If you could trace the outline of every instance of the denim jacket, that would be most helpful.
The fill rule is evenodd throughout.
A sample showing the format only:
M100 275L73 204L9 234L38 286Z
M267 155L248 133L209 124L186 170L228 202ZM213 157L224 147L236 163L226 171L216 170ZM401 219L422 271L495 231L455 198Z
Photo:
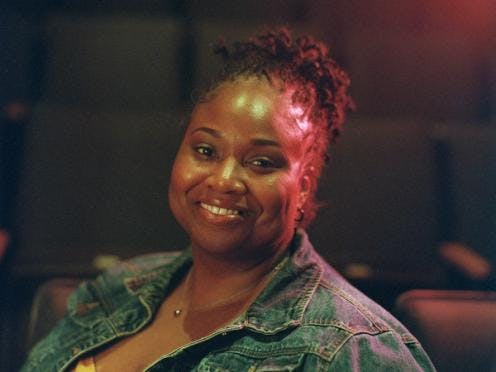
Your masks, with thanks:
M298 231L289 249L289 258L246 312L227 325L160 358L145 371L314 371L434 371L434 367L418 341L390 314L348 283L318 255L308 240L304 231ZM67 315L44 340L37 344L31 352L22 371L68 371L81 359L107 344L138 332L151 322L163 299L184 274L191 264L191 252L187 250L181 254L165 253L134 259L100 276L92 282L85 282L69 299Z

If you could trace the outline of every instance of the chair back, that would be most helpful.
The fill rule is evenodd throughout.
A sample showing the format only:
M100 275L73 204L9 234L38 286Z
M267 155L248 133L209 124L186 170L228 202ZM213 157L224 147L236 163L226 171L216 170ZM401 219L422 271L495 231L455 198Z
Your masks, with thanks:
M27 349L29 350L35 343L43 338L55 326L57 322L63 318L67 310L67 301L69 296L77 287L82 279L68 278L58 278L49 280L41 285L36 292L34 297L29 320L27 335Z
M396 315L407 326L423 345L436 367L440 371L496 371L496 292L432 290L411 290L401 295L396 301Z

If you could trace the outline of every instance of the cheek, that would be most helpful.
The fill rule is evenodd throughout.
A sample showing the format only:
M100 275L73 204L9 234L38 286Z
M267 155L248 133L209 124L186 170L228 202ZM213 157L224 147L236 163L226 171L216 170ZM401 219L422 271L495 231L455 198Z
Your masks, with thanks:
M298 189L297 184L293 181L293 177L288 176L287 176L272 180L267 184L265 189L260 194L262 199L261 199L265 212L272 217L277 216L278 221L280 219L290 218L294 213L297 202Z
M179 194L180 186L182 182L178 177L177 166L177 156L172 169L171 176L168 191L168 199L170 208L177 220L178 217L176 212L179 210L178 204L179 198Z
M173 207L182 200L183 200L186 194L195 184L195 179L199 177L199 173L193 162L183 153L179 152L177 156L172 169L169 187L169 202L172 208Z
M201 170L196 164L196 163L187 152L187 150L181 149L177 155L175 161L173 165L171 176L171 184L175 190L176 189L184 191L193 184L195 179L201 177Z
M182 165L181 165L179 156L176 156L175 162L174 163L172 169L169 187L169 200L171 203L181 187L180 186L183 182L183 178Z

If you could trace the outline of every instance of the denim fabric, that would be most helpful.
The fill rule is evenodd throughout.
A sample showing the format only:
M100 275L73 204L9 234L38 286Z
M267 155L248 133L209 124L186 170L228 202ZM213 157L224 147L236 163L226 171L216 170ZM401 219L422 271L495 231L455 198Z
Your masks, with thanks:
M315 252L304 231L298 231L288 251L290 257L246 312L226 326L205 337L164 356L148 367L147 371L337 371L434 371L433 365L417 340L391 315L348 283ZM167 253L132 260L81 286L69 299L68 315L57 325L53 331L32 350L22 371L67 371L81 358L91 354L97 348L137 332L151 322L154 315L164 298L191 265L191 252L187 250L180 255Z

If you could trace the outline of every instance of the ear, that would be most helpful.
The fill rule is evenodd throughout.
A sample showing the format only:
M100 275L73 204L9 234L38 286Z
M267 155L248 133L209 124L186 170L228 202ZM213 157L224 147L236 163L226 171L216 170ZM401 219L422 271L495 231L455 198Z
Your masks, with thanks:
M311 179L309 175L305 173L301 178L300 181L300 187L298 203L298 207L302 207L306 202L310 194L312 188L311 185Z

